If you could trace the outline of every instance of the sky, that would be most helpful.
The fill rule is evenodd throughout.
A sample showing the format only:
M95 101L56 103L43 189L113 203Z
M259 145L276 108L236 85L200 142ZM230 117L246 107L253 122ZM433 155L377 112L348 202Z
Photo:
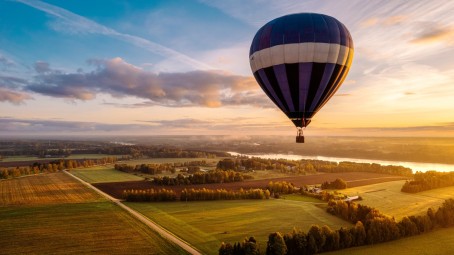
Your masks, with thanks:
M305 135L322 136L340 135L353 136L454 136L454 1L440 0L400 0L388 1L368 0L275 0L137 0L133 1L113 0L80 1L76 0L0 0L0 136L41 135L235 135L294 135L296 130L292 123L266 96L254 79L249 63L249 48L256 31L267 22L283 15L301 12L323 13L335 17L349 29L355 45L355 55L349 75L336 95L319 111L305 131Z

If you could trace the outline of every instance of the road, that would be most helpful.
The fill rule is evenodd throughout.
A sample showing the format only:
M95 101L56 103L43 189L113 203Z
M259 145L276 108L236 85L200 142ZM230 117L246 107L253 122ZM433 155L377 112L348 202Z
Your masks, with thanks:
M63 172L74 178L85 185L98 193L119 206L125 210L137 219L139 220L168 240L174 243L191 254L196 255L202 255L199 251L183 240L174 235L170 232L157 224L142 214L130 208L124 204L119 199L115 198L95 187L89 183L85 181L65 170Z

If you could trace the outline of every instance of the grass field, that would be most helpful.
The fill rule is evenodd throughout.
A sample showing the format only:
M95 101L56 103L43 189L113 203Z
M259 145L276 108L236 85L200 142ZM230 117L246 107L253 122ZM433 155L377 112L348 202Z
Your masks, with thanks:
M398 220L405 216L416 215L425 213L429 207L437 208L442 204L445 199L454 198L454 187L441 188L412 194L408 193L404 193L400 191L404 181L395 181L391 182L388 182L364 186L342 190L341 193L352 196L359 195L364 199L357 202L376 208L383 213L394 217Z
M331 215L311 203L280 199L270 200L246 200L226 201L155 203L125 203L130 207L138 211L193 245L205 254L216 254L222 241L233 242L242 241L245 237L254 236L258 241L262 251L266 251L266 243L269 233L277 231L284 233L291 232L294 227L304 230L308 230L312 224L327 225L335 229L345 226L349 226L349 223Z
M311 197L305 196L298 194L288 194L286 195L281 195L281 199L284 199L297 201L313 203L320 204L325 204L326 206L326 202L324 202L318 199Z
M429 233L408 238L398 239L400 240L369 246L364 246L323 254L338 255L365 255L363 254L372 255L394 254L405 255L423 254L432 255L440 255L453 254L454 248L454 228L448 228L446 229L442 229Z
M144 180L144 178L131 174L119 171L114 169L112 165L108 166L99 166L83 169L71 169L71 173L87 182L91 183L114 182L135 181Z
M91 202L93 203L62 204L28 207L0 207L0 224L1 228L0 237L0 254L187 254L179 248L168 242L150 229L117 206L109 202Z
M42 205L49 204L72 203L90 202L97 201L104 201L104 198L64 173L60 172L61 173L50 173L5 180L0 181L0 207L15 205Z

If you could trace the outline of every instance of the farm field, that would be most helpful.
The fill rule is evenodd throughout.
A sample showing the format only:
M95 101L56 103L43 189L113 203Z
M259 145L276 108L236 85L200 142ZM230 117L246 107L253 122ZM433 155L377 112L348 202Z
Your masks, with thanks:
M356 172L354 173L325 173L310 175L275 178L269 179L249 180L241 182L226 183L220 184L189 185L171 186L157 186L148 181L138 181L109 183L95 183L96 187L113 196L119 198L121 197L124 189L142 189L161 188L172 189L178 193L180 193L182 189L187 188L196 188L194 189L202 188L217 189L222 188L230 190L238 190L241 188L245 189L256 188L264 188L268 185L270 181L276 182L277 181L285 181L293 183L295 186L299 187L305 185L321 184L325 181L334 181L337 177L346 180L348 185L367 185L372 183L385 182L404 179L403 177L397 176L393 176L382 174Z
M248 200L192 202L130 203L125 204L138 211L193 245L205 254L216 254L222 241L234 243L250 236L254 236L258 240L261 251L265 251L269 233L277 231L284 233L291 232L294 227L305 230L309 229L311 225L316 224L321 226L326 225L334 229L351 224L329 214L312 203L280 199L272 199L270 200Z
M454 249L454 228L448 228L444 229L441 229L428 233L413 237L400 239L395 241L379 244L368 246L357 247L323 254L330 255L361 255L365 254L370 255L396 254L403 255L426 254L435 255L440 255L451 254Z
M109 202L92 202L90 203L66 204L59 204L40 206L28 206L0 207L0 223L1 227L0 254L124 254L187 254L178 247L167 241L117 206Z
M105 199L85 186L64 173L59 172L57 173L51 173L4 180L0 181L0 207L15 205L41 205L67 203L74 203L104 201Z
M0 248L0 254L187 254L186 252L166 240L116 205L108 201L95 192L63 172L58 172L17 178L0 181Z
M91 183L108 182L116 182L135 181L139 181L144 180L144 178L131 174L120 171L114 169L113 165L106 166L99 166L87 168L74 169L70 170L71 173L87 182Z
M430 190L413 194L408 193L404 193L400 191L404 181L392 181L394 182L389 182L370 185L346 189L340 192L351 196L359 195L364 199L357 202L376 208L383 213L394 217L398 220L405 216L422 214L426 212L429 207L438 208L447 198L454 198L454 187L450 187Z

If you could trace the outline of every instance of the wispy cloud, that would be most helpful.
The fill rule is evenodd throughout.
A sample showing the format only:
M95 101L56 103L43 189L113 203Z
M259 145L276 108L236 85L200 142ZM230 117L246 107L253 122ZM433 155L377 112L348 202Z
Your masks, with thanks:
M51 71L49 64L49 63L42 61L36 61L34 65L34 68L37 73L43 73Z
M95 70L90 72L64 73L60 71L50 69L47 63L39 62L35 67L39 66L39 71L33 82L26 86L28 90L48 96L82 100L91 100L99 93L106 93L118 97L132 96L138 98L150 100L133 106L141 106L158 105L172 107L197 106L210 107L218 107L228 105L252 105L264 107L272 106L269 101L260 89L253 78L216 71L195 71L180 73L156 73L147 71L126 62L121 57L108 60L90 60L91 64L96 66Z
M11 90L2 88L0 86L0 102L10 102L10 103L18 105L23 103L27 100L32 99L32 98L28 93L16 91Z
M15 63L11 60L4 56L0 53L0 70L5 70L11 67L15 66Z
M398 16L380 17L372 17L365 20L361 22L361 26L364 28L369 28L377 25L386 26L393 26L401 24L403 22L408 21L408 17L403 15L396 15Z
M58 31L68 33L73 33L77 34L81 33L98 34L113 37L144 49L155 54L178 61L196 69L206 70L213 69L211 66L194 59L182 53L159 44L138 36L119 32L113 29L81 16L64 9L44 2L33 0L16 0L16 1L42 11L50 15L59 21L52 23L52 28Z
M3 87L9 88L12 89L19 89L23 87L28 84L28 81L25 79L12 76L0 75L0 88Z
M450 43L454 42L454 27L442 27L439 25L435 25L437 26L428 26L423 29L419 34L417 34L415 38L411 40L412 43L421 44L427 44L439 42L445 42Z
M101 132L112 132L122 130L134 130L143 129L145 125L125 124L108 124L92 122L73 121L51 120L27 119L4 117L0 117L0 134L11 134L32 133L39 134L43 133L47 134L52 133L59 133L63 134L74 133Z
M262 131L288 130L287 126L263 120L253 124L250 119L246 118L240 119L206 119L202 120L190 118L167 120L139 121L141 123L133 124L122 124L93 122L54 120L32 119L5 117L0 117L0 135L29 134L33 133L37 135L50 134L104 134L108 133L117 134L134 134L138 135L143 134L181 134L181 132L188 134L200 132L205 133L222 133L227 132L230 134L232 130L251 132L251 134L256 134L258 129ZM253 121L258 121L254 118Z

